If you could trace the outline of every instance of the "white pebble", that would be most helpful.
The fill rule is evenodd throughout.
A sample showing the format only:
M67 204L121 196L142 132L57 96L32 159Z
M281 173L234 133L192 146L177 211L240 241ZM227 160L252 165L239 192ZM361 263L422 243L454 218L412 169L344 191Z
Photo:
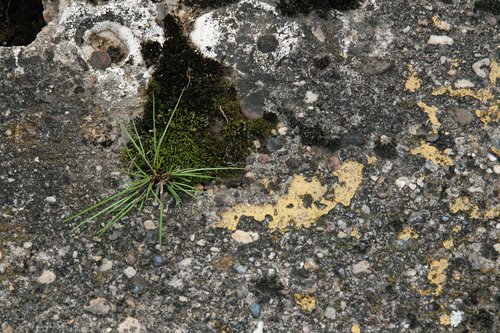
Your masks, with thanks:
M50 197L46 197L45 200L47 202L51 203L55 203L56 201L56 197L54 196L48 196Z
M259 237L258 233L252 232L248 232L241 230L236 230L231 236L232 239L239 243L243 244L247 244L255 241L259 239Z
M104 259L99 269L100 272L105 272L109 270L113 267L113 262L112 260Z
M41 275L37 278L37 282L43 284L49 284L55 281L56 277L55 273L49 270L44 270Z
M473 71L474 69L475 74L482 78L487 78L489 74L488 71L487 67L489 66L491 62L489 58L485 58L476 62L472 65Z
M431 35L427 43L431 45L453 45L454 41L451 37L445 36L443 36Z
M319 96L319 95L311 91L307 91L305 95L304 101L309 104L312 103L316 102Z
M493 171L497 174L500 174L500 165L496 164L498 165L494 165L493 167Z
M257 325L257 328L252 332L255 333L263 333L263 331L264 323L261 321L259 321Z
M155 223L151 220L147 220L143 222L143 224L146 230L152 230L156 229L156 227Z
M459 79L461 80L457 80L454 85L457 89L464 88L471 88L475 87L475 84L469 80L463 79Z
M123 272L127 278L133 278L136 274L136 270L132 267L127 267Z

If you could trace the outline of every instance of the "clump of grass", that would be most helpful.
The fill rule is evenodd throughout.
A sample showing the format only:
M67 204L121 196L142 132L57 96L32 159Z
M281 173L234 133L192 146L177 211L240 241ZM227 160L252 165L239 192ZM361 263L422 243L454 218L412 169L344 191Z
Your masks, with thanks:
M159 206L159 225L158 242L161 249L164 225L164 212L166 196L178 206L182 203L182 195L193 196L202 190L196 184L215 178L210 173L226 170L233 170L242 168L229 167L184 168L178 165L169 165L161 155L162 148L171 124L187 86L182 91L163 130L158 130L156 122L155 98L153 95L152 138L152 149L146 149L135 122L132 122L132 130L128 130L125 126L121 125L130 143L124 150L129 164L128 175L133 179L128 187L67 218L65 222L82 217L84 220L78 223L73 229L78 229L102 217L107 217L105 224L97 233L100 237L117 222L129 214L135 209L141 211L148 200L153 199Z

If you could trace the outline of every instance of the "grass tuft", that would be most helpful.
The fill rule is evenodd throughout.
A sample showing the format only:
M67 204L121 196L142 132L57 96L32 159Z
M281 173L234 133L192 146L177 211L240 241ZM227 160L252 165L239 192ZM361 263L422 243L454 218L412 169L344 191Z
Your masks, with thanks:
M157 128L155 98L153 94L152 138L152 146L150 150L146 149L135 122L132 123L132 130L127 129L122 123L122 128L130 142L125 149L126 157L129 163L128 173L133 180L128 187L65 219L64 222L84 218L72 230L78 229L100 218L106 217L104 226L97 233L100 237L115 224L134 210L142 211L147 201L151 199L157 203L159 208L159 223L158 242L161 249L163 234L165 201L167 197L178 205L182 204L182 195L193 197L202 190L194 185L216 178L210 174L220 171L242 169L237 167L184 168L178 165L170 165L162 159L161 152L173 120L187 86L183 89L165 126L161 131Z

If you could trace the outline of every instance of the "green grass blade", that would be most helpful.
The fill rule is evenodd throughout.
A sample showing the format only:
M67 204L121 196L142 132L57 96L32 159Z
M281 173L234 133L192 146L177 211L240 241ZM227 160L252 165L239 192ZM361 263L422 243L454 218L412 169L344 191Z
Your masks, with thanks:
M98 236L102 236L102 234L103 234L118 221L129 213L140 200L142 196L138 196L134 200L130 202L114 216L113 216L111 220L107 222L105 226L98 231Z
M121 191L105 199L100 201L93 205L83 210L78 213L67 218L62 221L66 222L72 220L90 211L94 210L119 197L123 196L136 190L141 187L145 186L146 182L141 180L136 182L132 183L132 185Z

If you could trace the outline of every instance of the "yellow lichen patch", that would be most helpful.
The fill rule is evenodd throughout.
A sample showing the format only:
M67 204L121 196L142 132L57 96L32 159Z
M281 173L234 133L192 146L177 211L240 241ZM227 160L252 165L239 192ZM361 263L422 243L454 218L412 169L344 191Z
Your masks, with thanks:
M256 221L263 221L268 214L274 219L269 223L268 227L270 231L279 231L283 233L292 225L297 229L303 228L308 228L320 217L326 214L335 207L336 203L329 201L323 201L323 209L318 208L316 205L310 203L306 205L304 203L306 197L315 201L320 200L327 191L326 186L322 186L320 182L314 177L309 183L303 176L296 176L291 182L288 188L288 193L282 197L278 199L275 205L267 204L263 205L251 206L242 204L238 205L232 209L221 213L222 220L215 226L235 231L239 221L242 216L252 216Z
M498 208L492 208L485 212L484 216L486 219L493 220L499 217L500 217L500 209Z
M419 147L414 148L409 152L414 155L421 155L425 158L431 161L438 166L448 166L452 165L453 161L452 159L445 155L440 151L436 148L422 141Z
M369 156L367 162L368 165L372 165L376 163L378 159L377 158L374 154L373 156Z
M444 241L443 242L443 247L448 250L452 249L454 245L453 239L449 239Z
M352 325L351 329L351 333L361 333L361 330L359 325L355 324L353 325Z
M489 148L491 149L490 150L495 154L498 156L500 156L500 149L497 148L493 146Z
M495 88L496 86L496 81L499 77L500 79L500 66L494 58L490 65L490 71L489 78L491 83Z
M401 240L418 239L419 237L418 233L412 228L410 227L406 227L408 228L404 228L402 232L398 235L398 239Z
M417 91L420 87L422 82L418 77L417 73L413 68L412 64L408 64L407 68L408 66L409 75L405 84L405 90L407 90L413 93L413 92Z
M440 128L441 124L437 117L438 109L438 108L433 106L429 106L423 102L420 102L416 104L427 114L435 132Z
M297 305L301 308L301 310L307 313L311 313L316 307L316 299L312 296L305 294L295 293L294 296L295 301Z
M447 93L451 96L458 97L462 98L468 96L476 99L482 102L486 102L494 99L494 96L490 89L480 89L474 92L472 89L468 88L453 89L450 84L447 86L443 86L433 89L432 96L438 96L443 95Z
M495 101L497 102L491 105L490 105L489 109L485 111L483 110L476 110L475 113L478 118L482 121L485 127L491 123L494 122L499 122L500 120L500 114L499 109L500 101Z
M451 213L455 214L459 212L469 212L470 217L474 219L479 219L480 215L478 206L472 203L469 198L465 197L458 197L453 202L449 204L449 206Z
M451 319L449 315L445 314L444 314L440 316L439 321L440 325L444 326L448 326L451 325Z
M355 238L360 239L361 236L358 230L359 229L353 229L351 232L351 236Z
M428 275L427 274L428 281L436 287L433 295L436 296L440 295L442 293L443 285L446 279L445 271L448 266L448 261L445 259L435 260L431 258L429 265L430 265Z
M339 178L339 182L333 186L334 194L334 201L341 204L345 206L349 206L352 198L353 198L361 183L362 179L362 175L363 165L357 162L349 161L345 163L333 173Z
M455 226L452 230L454 231L452 232L459 233L462 231L462 227L459 225Z

